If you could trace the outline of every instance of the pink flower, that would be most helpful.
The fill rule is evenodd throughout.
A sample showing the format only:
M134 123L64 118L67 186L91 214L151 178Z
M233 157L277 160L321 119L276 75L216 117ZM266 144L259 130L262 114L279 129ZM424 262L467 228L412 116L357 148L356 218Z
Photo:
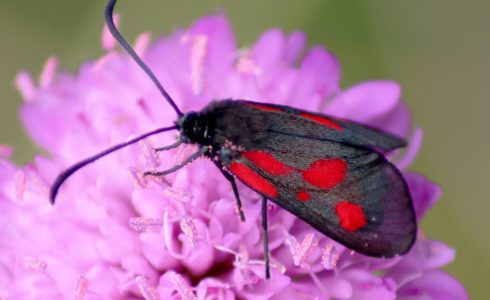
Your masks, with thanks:
M85 63L77 74L57 72L57 59L49 59L37 86L26 72L17 77L18 86L25 99L21 112L22 120L29 134L48 155L40 155L30 164L17 168L4 155L0 163L0 299L135 299L403 299L467 299L468 295L460 283L439 268L454 260L454 251L441 242L427 239L421 233L414 248L406 256L390 259L374 259L354 253L319 233L287 211L269 203L269 245L271 257L271 280L265 280L260 220L260 203L258 195L242 186L241 190L247 222L241 223L235 210L235 201L228 183L209 161L199 160L161 180L142 177L142 171L164 168L175 164L193 150L190 145L155 155L151 147L169 144L175 139L174 134L163 134L115 153L82 170L67 181L60 191L56 206L49 205L48 194L50 184L61 170L79 160L132 136L172 123L175 115L143 72L131 59L115 50L113 43L106 34L103 43L108 53L99 60ZM415 157L423 135L418 127L413 132L409 111L401 99L400 85L390 81L369 81L341 91L339 84L340 70L337 59L322 47L314 47L303 54L307 38L299 31L286 36L278 29L264 33L252 47L242 50L237 49L228 21L223 15L202 18L186 30L180 30L149 45L149 35L141 34L134 47L155 72L183 111L198 110L214 99L236 98L283 104L356 120L410 139L410 145L404 154L397 153L391 158L404 170ZM440 196L440 188L417 173L405 172L419 220Z

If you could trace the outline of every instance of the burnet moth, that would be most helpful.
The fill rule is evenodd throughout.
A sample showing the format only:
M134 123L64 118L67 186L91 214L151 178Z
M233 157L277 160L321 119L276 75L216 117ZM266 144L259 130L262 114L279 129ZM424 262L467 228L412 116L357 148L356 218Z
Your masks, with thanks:
M164 176L176 171L200 157L208 157L231 185L241 221L245 220L235 178L262 196L262 220L266 279L270 277L267 232L267 199L290 212L327 236L355 251L372 257L391 257L404 254L410 250L416 238L416 225L414 209L407 185L399 171L385 158L383 154L405 145L405 141L390 134L353 122L286 106L267 104L242 100L222 100L212 102L198 112L182 113L152 72L116 29L113 19L113 10L117 0L109 0L105 12L106 23L113 36L153 81L163 96L178 115L175 125L154 130L81 161L61 173L52 186L49 199L53 205L59 189L66 179L81 168L115 151L153 135L177 129L180 134L178 140L172 145L155 149L155 151L163 151L175 148L182 144L195 144L199 150L180 163L167 170L156 172L146 172L144 176Z

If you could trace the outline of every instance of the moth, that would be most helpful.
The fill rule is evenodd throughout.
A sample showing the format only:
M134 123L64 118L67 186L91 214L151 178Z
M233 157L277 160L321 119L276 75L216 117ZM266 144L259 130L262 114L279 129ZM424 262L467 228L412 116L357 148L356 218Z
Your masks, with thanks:
M325 235L355 251L372 257L391 257L404 254L409 251L415 241L417 228L412 200L406 183L400 171L386 159L385 154L406 144L404 140L382 131L354 122L290 107L243 100L224 100L212 102L198 112L182 113L152 72L126 41L114 25L113 12L117 0L109 0L105 12L106 24L115 38L151 79L178 116L173 126L156 129L124 143L117 145L77 163L60 174L52 186L49 199L53 205L59 189L66 179L81 168L115 151L153 135L175 130L179 131L179 139L173 144L154 151L166 151L177 147L182 144L194 144L199 149L182 162L165 171L145 172L144 176L164 176L176 171L200 157L210 158L231 186L241 220L245 220L236 180L237 179L262 197L262 220L266 279L270 278L267 227L267 200L271 201L295 215Z

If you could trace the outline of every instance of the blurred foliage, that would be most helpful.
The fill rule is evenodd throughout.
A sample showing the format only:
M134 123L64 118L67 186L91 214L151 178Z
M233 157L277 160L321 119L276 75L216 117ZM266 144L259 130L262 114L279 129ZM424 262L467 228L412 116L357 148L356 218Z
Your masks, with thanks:
M296 1L291 0L275 1L169 1L142 0L138 1L120 1L118 9L122 17L122 31L132 41L138 32L149 31L156 35L170 32L179 27L187 26L199 16L224 10L229 16L241 45L250 44L263 31L274 26L289 31L300 29L308 34L310 44L324 44L340 58L343 71L343 87L364 80L386 78L402 83L405 98L412 109L415 122L424 128L425 142L413 169L422 172L443 186L444 196L423 222L423 230L429 236L443 240L457 249L457 260L446 269L465 284L473 299L488 299L490 295L485 275L490 272L490 261L486 256L490 249L488 237L490 202L486 197L490 166L490 136L488 132L489 94L490 40L488 36L490 1L399 1L381 0L361 1L322 0ZM21 99L11 83L19 70L28 70L37 76L45 60L53 54L61 58L61 68L74 71L82 61L95 58L102 53L100 49L100 34L103 23L102 16L105 1L85 0L79 1L46 0L40 1L0 1L0 32L2 39L0 81L1 87L0 142L16 146L15 160L20 163L28 161L37 151L22 131L17 115Z

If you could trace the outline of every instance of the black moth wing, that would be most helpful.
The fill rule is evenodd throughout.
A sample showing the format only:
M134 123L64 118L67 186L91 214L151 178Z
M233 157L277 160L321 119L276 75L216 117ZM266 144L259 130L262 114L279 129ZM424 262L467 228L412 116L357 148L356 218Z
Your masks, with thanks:
M268 130L275 130L289 134L300 136L307 136L310 138L331 140L340 143L344 143L355 146L367 147L388 152L397 148L406 146L406 141L398 137L369 126L352 121L333 117L285 106L273 104L267 104L241 100L235 100L230 103L226 101L232 106L251 108L255 111L270 112L275 112L280 114L272 115L267 116L273 118L278 118L294 119L301 122L306 119L313 120L321 120L323 126L311 126L311 124L301 124L304 126L282 127L280 122L272 122L273 127Z
M403 140L375 129L344 120L340 120L287 107L246 101L225 100L211 104L201 112L209 120L213 120L214 147L219 149L220 163L250 188L286 209L329 237L360 253L377 257L391 257L406 253L415 241L416 233L415 215L410 194L401 173L375 149L390 150L405 144ZM344 161L346 169L341 181L326 189L303 175L320 161ZM335 177L335 168L330 172L321 173L327 179L319 179L328 183L330 177ZM351 226L352 221L361 217L366 223Z

